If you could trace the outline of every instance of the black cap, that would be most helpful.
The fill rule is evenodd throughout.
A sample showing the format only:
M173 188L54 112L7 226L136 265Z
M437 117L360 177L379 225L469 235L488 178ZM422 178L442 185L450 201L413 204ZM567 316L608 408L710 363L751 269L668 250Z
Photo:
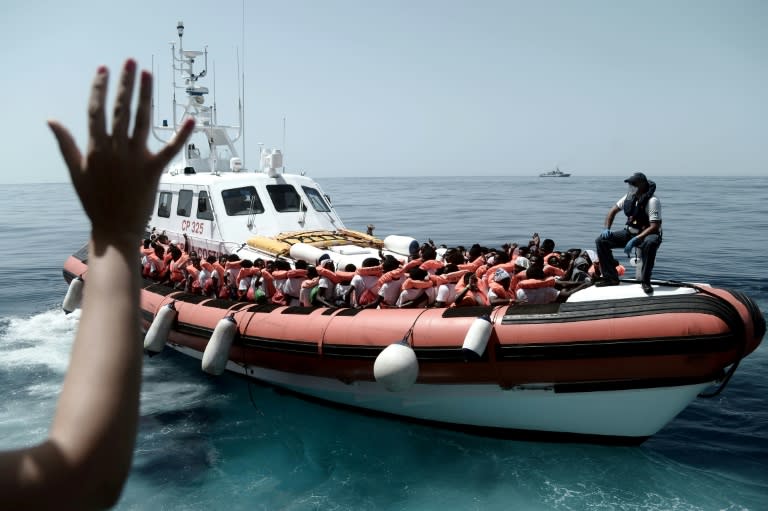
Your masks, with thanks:
M623 181L626 183L630 183L628 184L636 185L640 183L647 183L647 180L646 175L640 172L637 172Z

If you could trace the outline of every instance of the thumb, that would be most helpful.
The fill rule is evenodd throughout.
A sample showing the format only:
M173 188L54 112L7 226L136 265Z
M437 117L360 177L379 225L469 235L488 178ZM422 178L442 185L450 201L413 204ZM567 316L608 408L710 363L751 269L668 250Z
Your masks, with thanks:
M79 179L81 173L82 161L82 155L69 131L57 121L53 120L49 120L48 125L52 131L57 141L64 160L69 170L73 180Z

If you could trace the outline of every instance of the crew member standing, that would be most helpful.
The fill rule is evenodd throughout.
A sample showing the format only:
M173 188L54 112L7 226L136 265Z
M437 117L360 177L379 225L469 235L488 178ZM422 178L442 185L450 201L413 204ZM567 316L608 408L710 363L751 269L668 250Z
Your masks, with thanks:
M626 254L630 256L634 248L639 252L642 263L640 279L643 291L647 294L652 294L651 277L657 251L662 239L661 220L661 202L655 195L656 185L653 181L649 181L643 173L638 172L624 180L629 186L628 192L609 210L604 223L604 229L596 240L596 248L602 274L602 279L595 284L599 286L611 286L620 284L616 268L618 264L612 253L612 249L623 247ZM622 230L610 231L615 217L619 211L623 211L627 217L626 224Z

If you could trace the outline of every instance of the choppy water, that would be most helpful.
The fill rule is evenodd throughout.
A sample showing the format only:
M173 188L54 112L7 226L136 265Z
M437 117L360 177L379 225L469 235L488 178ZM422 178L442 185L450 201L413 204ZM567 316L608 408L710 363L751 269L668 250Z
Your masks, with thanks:
M743 362L725 392L713 400L698 399L666 428L638 448L523 442L484 438L386 419L370 417L309 402L227 375L213 379L202 374L196 361L169 350L145 362L140 429L133 469L118 509L335 510L397 509L656 510L759 510L768 508L768 347L764 345ZM0 185L5 201L0 221L4 253L0 266L5 281L0 290L0 448L28 445L44 437L52 415L79 315L65 316L58 307L66 290L60 270L66 256L81 246L87 235L87 224L69 184L56 185ZM574 177L566 179L512 178L340 178L320 180L348 227L361 230L373 222L377 235L399 233L448 244L525 242L533 231L554 239L561 248L591 245L611 204L624 192L621 179ZM665 232L654 277L702 281L744 291L757 300L763 311L768 310L768 288L765 273L768 178L658 178Z

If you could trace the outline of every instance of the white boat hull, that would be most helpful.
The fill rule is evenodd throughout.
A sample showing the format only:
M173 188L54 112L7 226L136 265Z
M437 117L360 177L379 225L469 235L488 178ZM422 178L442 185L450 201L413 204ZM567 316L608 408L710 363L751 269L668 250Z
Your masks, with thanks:
M229 361L227 370L307 396L343 405L416 419L459 426L554 433L643 439L656 433L688 406L693 399L713 382L676 386L604 391L572 392L555 392L554 385L539 384L503 389L497 385L475 384L416 384L407 391L397 393L388 391L377 382L357 381L348 384L338 380L277 371L254 366L243 366ZM201 359L202 353L180 345L168 344L173 348L189 356Z

